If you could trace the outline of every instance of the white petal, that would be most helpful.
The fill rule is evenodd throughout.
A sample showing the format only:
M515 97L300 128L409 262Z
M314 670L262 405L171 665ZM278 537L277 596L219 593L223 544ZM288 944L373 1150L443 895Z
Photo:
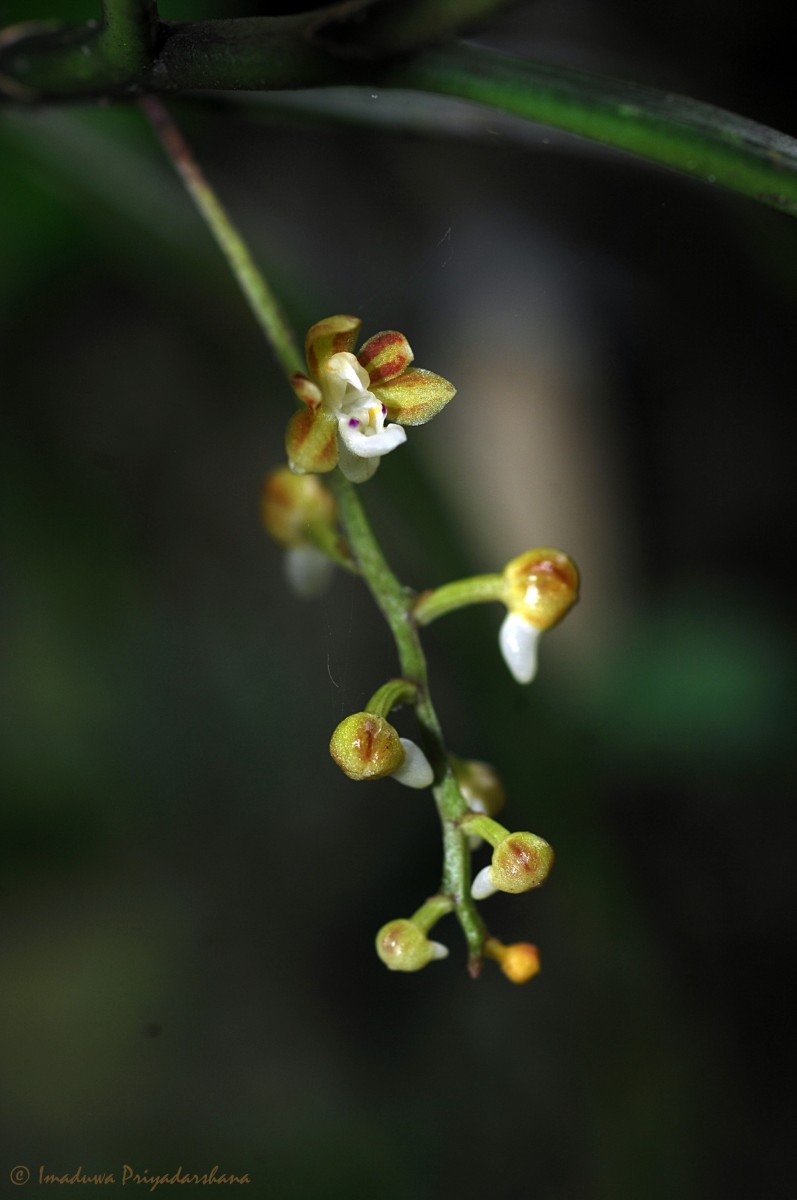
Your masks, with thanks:
M369 389L370 381L368 374L358 361L355 355L349 352L339 352L334 354L327 360L326 367L327 371L338 378L343 380L350 386L361 392Z
M380 457L396 448L406 441L406 433L401 425L391 424L378 433L369 434L363 431L361 423L354 418L341 417L338 424L339 437L353 454L365 458Z
M478 900L484 899L492 895L498 890L494 885L492 877L492 870L491 866L485 866L474 878L471 889L471 895L473 899Z
M437 960L445 958L449 955L449 950L445 945L431 940L429 943L433 951L433 958Z
M328 586L334 571L334 563L312 546L290 547L285 554L284 567L287 580L293 592L301 598L310 599L319 596Z
M540 632L519 614L509 612L502 624L499 635L500 649L506 663L515 679L520 683L530 683L534 677L537 669L537 644Z
M338 437L338 465L343 475L350 481L356 483L363 483L372 477L379 466L380 458L362 458L351 452L342 440Z
M433 779L433 773L430 763L421 749L411 740L404 738L399 739L405 751L404 761L391 777L406 786L418 789L422 789L431 786Z

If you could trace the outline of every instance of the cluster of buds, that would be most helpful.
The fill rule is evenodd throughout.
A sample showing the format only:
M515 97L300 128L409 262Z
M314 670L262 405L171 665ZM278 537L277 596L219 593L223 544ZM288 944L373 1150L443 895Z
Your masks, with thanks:
M290 381L302 406L289 422L285 440L289 465L272 472L264 486L261 517L268 532L285 550L289 579L302 595L316 592L333 563L353 571L359 569L339 527L335 496L318 477L337 468L350 482L363 483L373 475L382 456L406 442L405 427L424 424L446 405L456 391L442 376L412 366L413 354L405 337L392 330L374 335L355 352L361 321L340 314L312 325L305 342L307 373L295 373ZM391 778L415 790L434 787L447 832L454 839L456 868L446 865L447 886L409 917L387 922L376 936L378 958L391 970L413 972L448 954L446 947L428 936L436 921L456 910L471 945L471 971L476 974L482 953L496 962L510 981L523 984L539 972L538 948L527 942L506 945L486 934L473 905L499 891L518 895L543 884L553 863L553 850L546 840L529 832L511 832L494 819L505 803L505 791L496 770L487 763L446 756L438 734L422 721L435 770L421 746L400 735L388 717L401 704L420 705L418 685L403 678L384 683L361 711L343 718L330 737L330 755L347 777L357 781ZM498 637L502 656L516 681L527 684L536 676L538 636L558 623L578 599L579 577L575 563L560 550L539 546L512 559L500 573L455 581L417 596L405 616L420 627L462 606L496 600L507 609ZM474 876L468 898L459 854L478 847L484 840L492 847L491 862Z

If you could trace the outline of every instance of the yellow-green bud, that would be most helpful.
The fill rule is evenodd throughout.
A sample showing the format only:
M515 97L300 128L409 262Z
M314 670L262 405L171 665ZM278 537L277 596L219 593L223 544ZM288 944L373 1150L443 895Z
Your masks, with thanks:
M545 880L553 863L554 853L552 847L542 838L529 832L511 833L494 849L491 866L492 879L497 890L510 893L521 893L541 885Z
M433 960L446 957L448 953L448 949L439 943L430 941L422 929L410 919L398 919L389 922L380 929L376 939L376 950L381 961L391 970L410 972L420 970Z
M405 750L395 728L384 718L373 713L362 712L350 715L336 727L330 742L330 752L333 759L348 777L355 780L377 779L392 775L405 761Z
M545 880L552 866L554 857L553 849L544 839L527 832L509 834L495 845L491 864L478 872L473 881L471 893L475 900L484 899L498 891L515 894L540 886ZM477 817L467 826L476 825Z
M323 524L333 528L336 522L336 505L333 495L315 475L296 475L286 467L280 467L270 472L264 483L261 501L261 514L264 527L271 537L282 547L294 547L312 540L309 532L311 526Z
M465 760L451 755L450 760L459 790L471 810L493 816L504 807L506 797L502 782L495 768L489 764L478 760Z
M537 630L547 630L561 619L578 598L579 580L578 570L569 556L555 549L544 547L530 550L510 561L503 571L505 603L510 612L517 614Z

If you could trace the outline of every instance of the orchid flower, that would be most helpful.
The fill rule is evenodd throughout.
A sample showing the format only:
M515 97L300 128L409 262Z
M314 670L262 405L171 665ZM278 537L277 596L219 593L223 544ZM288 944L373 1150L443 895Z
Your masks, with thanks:
M404 335L394 331L381 332L368 339L355 356L354 349L362 321L352 316L338 315L316 323L308 332L305 344L307 374L295 373L290 382L305 407L296 412L287 426L286 446L290 468L298 474L329 472L337 466L350 481L360 483L372 477L381 457L406 441L405 425L421 425L439 412L456 392L451 383L430 371L411 367L414 355Z

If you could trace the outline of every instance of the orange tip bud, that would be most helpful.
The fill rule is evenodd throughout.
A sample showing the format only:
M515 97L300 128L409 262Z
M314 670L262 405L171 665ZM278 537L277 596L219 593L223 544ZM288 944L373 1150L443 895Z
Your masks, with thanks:
M513 983L520 984L527 982L538 974L540 970L540 957L537 947L530 943L516 943L508 945L504 945L494 938L489 938L485 944L485 954L497 961L504 975Z

